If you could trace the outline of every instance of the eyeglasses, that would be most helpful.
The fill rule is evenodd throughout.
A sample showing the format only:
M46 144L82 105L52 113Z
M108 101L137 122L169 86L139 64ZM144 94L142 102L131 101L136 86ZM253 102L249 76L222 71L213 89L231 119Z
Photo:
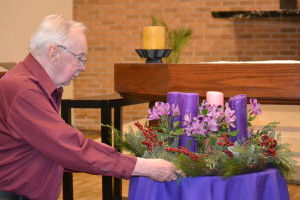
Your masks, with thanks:
M77 55L71 51L66 48L65 46L61 45L56 45L61 48L62 48L73 55L78 61L78 63L79 61L81 66L85 65L85 64L87 61L87 59L82 57L79 55Z

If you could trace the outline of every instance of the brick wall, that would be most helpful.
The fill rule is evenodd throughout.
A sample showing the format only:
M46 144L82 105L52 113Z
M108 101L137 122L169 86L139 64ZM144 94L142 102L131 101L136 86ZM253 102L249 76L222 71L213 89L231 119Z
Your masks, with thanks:
M171 29L181 27L191 27L194 32L188 46L182 53L180 63L193 63L203 61L217 61L221 60L234 61L273 60L300 60L300 20L288 18L282 19L218 19L212 17L211 11L224 10L279 10L279 0L224 0L220 1L216 0L74 0L74 19L85 23L89 30L87 34L89 50L86 72L82 73L74 82L74 97L107 94L114 93L113 67L115 63L136 63L145 61L138 57L134 50L142 47L142 26L151 25L151 14L161 18L168 24ZM99 130L99 110L81 109L75 112L76 126L81 129ZM147 104L142 105L126 107L124 111L125 116L124 121L130 121L147 116ZM298 0L298 9L300 4L300 0Z

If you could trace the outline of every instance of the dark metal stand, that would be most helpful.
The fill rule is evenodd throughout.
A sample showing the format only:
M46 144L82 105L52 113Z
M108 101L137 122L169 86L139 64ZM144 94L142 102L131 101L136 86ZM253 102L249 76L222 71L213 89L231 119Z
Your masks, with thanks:
M297 9L297 0L280 0L280 9Z
M61 109L61 116L67 123L71 125L72 117L71 108L90 108L101 109L101 123L107 125L112 125L112 109L114 109L114 127L119 130L122 130L122 107L125 106L138 104L143 103L147 103L147 101L141 100L126 99L117 94L101 96L88 97L72 99L66 99L62 100ZM102 200L122 200L122 183L121 179L106 176L102 176ZM72 173L65 172L63 178L63 200L73 200L73 178ZM110 130L108 127L102 126L101 129L101 138L102 142L111 146Z

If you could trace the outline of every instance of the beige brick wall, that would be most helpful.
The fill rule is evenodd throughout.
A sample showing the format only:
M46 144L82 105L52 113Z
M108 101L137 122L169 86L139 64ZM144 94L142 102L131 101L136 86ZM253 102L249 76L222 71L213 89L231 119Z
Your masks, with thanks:
M220 1L216 0L74 0L74 19L85 23L90 31L87 33L89 50L86 72L82 73L74 82L74 97L109 94L114 92L113 67L115 63L136 63L145 61L138 57L134 50L142 47L142 28L147 25L151 25L151 14L163 19L171 29L182 27L191 27L194 32L188 46L182 53L180 63L193 63L203 61L217 61L221 60L234 61L267 60L300 60L300 19L250 19L246 20L218 19L212 17L211 11L224 10L279 10L279 0L224 0ZM76 112L76 126L81 129L88 129L95 130L99 129L99 110L81 109ZM125 121L129 121L145 117L147 113L147 104L127 107L124 111ZM298 9L300 4L300 0L298 0Z

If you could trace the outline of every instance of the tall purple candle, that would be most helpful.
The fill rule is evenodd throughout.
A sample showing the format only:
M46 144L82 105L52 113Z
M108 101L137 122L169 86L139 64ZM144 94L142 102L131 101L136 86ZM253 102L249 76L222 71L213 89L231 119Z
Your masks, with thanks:
M246 95L241 94L230 98L229 101L229 107L233 110L235 110L236 120L236 127L234 128L231 127L230 130L232 131L239 130L238 135L229 139L233 142L234 142L237 140L247 139L248 135L247 122L247 99Z
M182 92L178 92L174 91L175 92L168 92L167 95L167 101L170 105L171 106L173 104L175 104L179 106L180 109L180 105L181 97ZM173 121L175 122L176 121L180 121L180 116L176 116Z
M181 127L184 128L184 126L182 126L182 123L184 119L184 115L188 113L192 115L190 116L193 117L197 116L199 99L199 94L197 93L182 93L181 96L180 113L180 117ZM190 151L197 152L197 141L191 140L192 138L193 140L193 137L189 137L186 135L181 135L179 141L179 146L185 147L188 145L189 139L190 141L191 139L189 148L188 148Z

